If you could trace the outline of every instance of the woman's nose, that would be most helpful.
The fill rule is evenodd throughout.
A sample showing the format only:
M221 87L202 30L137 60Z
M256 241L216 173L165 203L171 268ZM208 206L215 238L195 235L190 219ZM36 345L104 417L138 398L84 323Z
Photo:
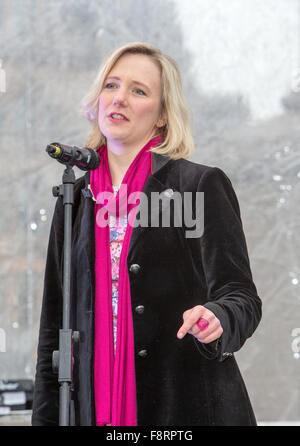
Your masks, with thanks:
M125 105L127 104L127 100L126 93L120 89L118 89L115 94L113 100L113 105Z

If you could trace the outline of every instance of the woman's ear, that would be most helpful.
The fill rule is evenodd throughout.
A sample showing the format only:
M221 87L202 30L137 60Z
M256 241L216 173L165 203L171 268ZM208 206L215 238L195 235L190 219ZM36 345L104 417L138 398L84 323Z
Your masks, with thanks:
M163 115L158 121L156 125L159 128L161 128L165 126L167 121L164 113Z
M161 119L157 122L156 126L159 128L163 127L165 124L164 120L162 119Z

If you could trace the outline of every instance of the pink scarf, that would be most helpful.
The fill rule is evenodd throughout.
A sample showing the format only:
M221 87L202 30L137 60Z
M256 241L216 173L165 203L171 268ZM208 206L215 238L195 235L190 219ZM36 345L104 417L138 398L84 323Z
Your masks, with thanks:
M125 175L120 188L116 197L112 198L113 191L106 146L102 146L98 151L101 157L101 163L98 169L90 172L90 184L93 194L97 199L95 210L96 219L95 226L95 333L94 356L94 385L95 397L96 425L101 426L108 424L115 426L137 426L137 418L133 328L129 279L127 269L127 257L132 231L132 223L135 217L138 201L134 200L136 204L128 204L128 197L135 192L141 192L151 171L152 157L148 150L161 142L161 136L156 136L143 147L132 162ZM129 219L122 247L119 268L119 289L116 351L114 356L112 309L112 299L111 262L109 236L109 213L116 215L130 213ZM109 197L108 202L104 199Z

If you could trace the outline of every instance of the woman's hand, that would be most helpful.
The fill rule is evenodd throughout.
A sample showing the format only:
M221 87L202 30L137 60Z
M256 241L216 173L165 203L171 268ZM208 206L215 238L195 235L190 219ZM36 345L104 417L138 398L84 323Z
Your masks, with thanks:
M193 335L195 337L201 342L205 343L209 343L219 338L223 334L223 329L219 320L213 313L205 307L200 305L198 305L186 311L183 314L183 320L184 322L177 333L177 337L181 339L188 333ZM208 321L208 325L202 322ZM196 324L199 323L200 327ZM205 328L205 324L207 327ZM203 330L202 325L204 328Z

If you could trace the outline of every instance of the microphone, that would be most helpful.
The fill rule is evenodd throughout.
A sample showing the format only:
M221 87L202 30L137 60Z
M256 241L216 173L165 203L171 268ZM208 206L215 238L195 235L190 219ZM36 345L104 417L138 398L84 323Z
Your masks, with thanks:
M82 170L87 171L96 169L100 165L101 159L99 155L95 150L88 148L79 148L75 146L69 146L54 142L47 146L46 151L52 158L57 159L60 163L69 165L70 166L76 166Z

